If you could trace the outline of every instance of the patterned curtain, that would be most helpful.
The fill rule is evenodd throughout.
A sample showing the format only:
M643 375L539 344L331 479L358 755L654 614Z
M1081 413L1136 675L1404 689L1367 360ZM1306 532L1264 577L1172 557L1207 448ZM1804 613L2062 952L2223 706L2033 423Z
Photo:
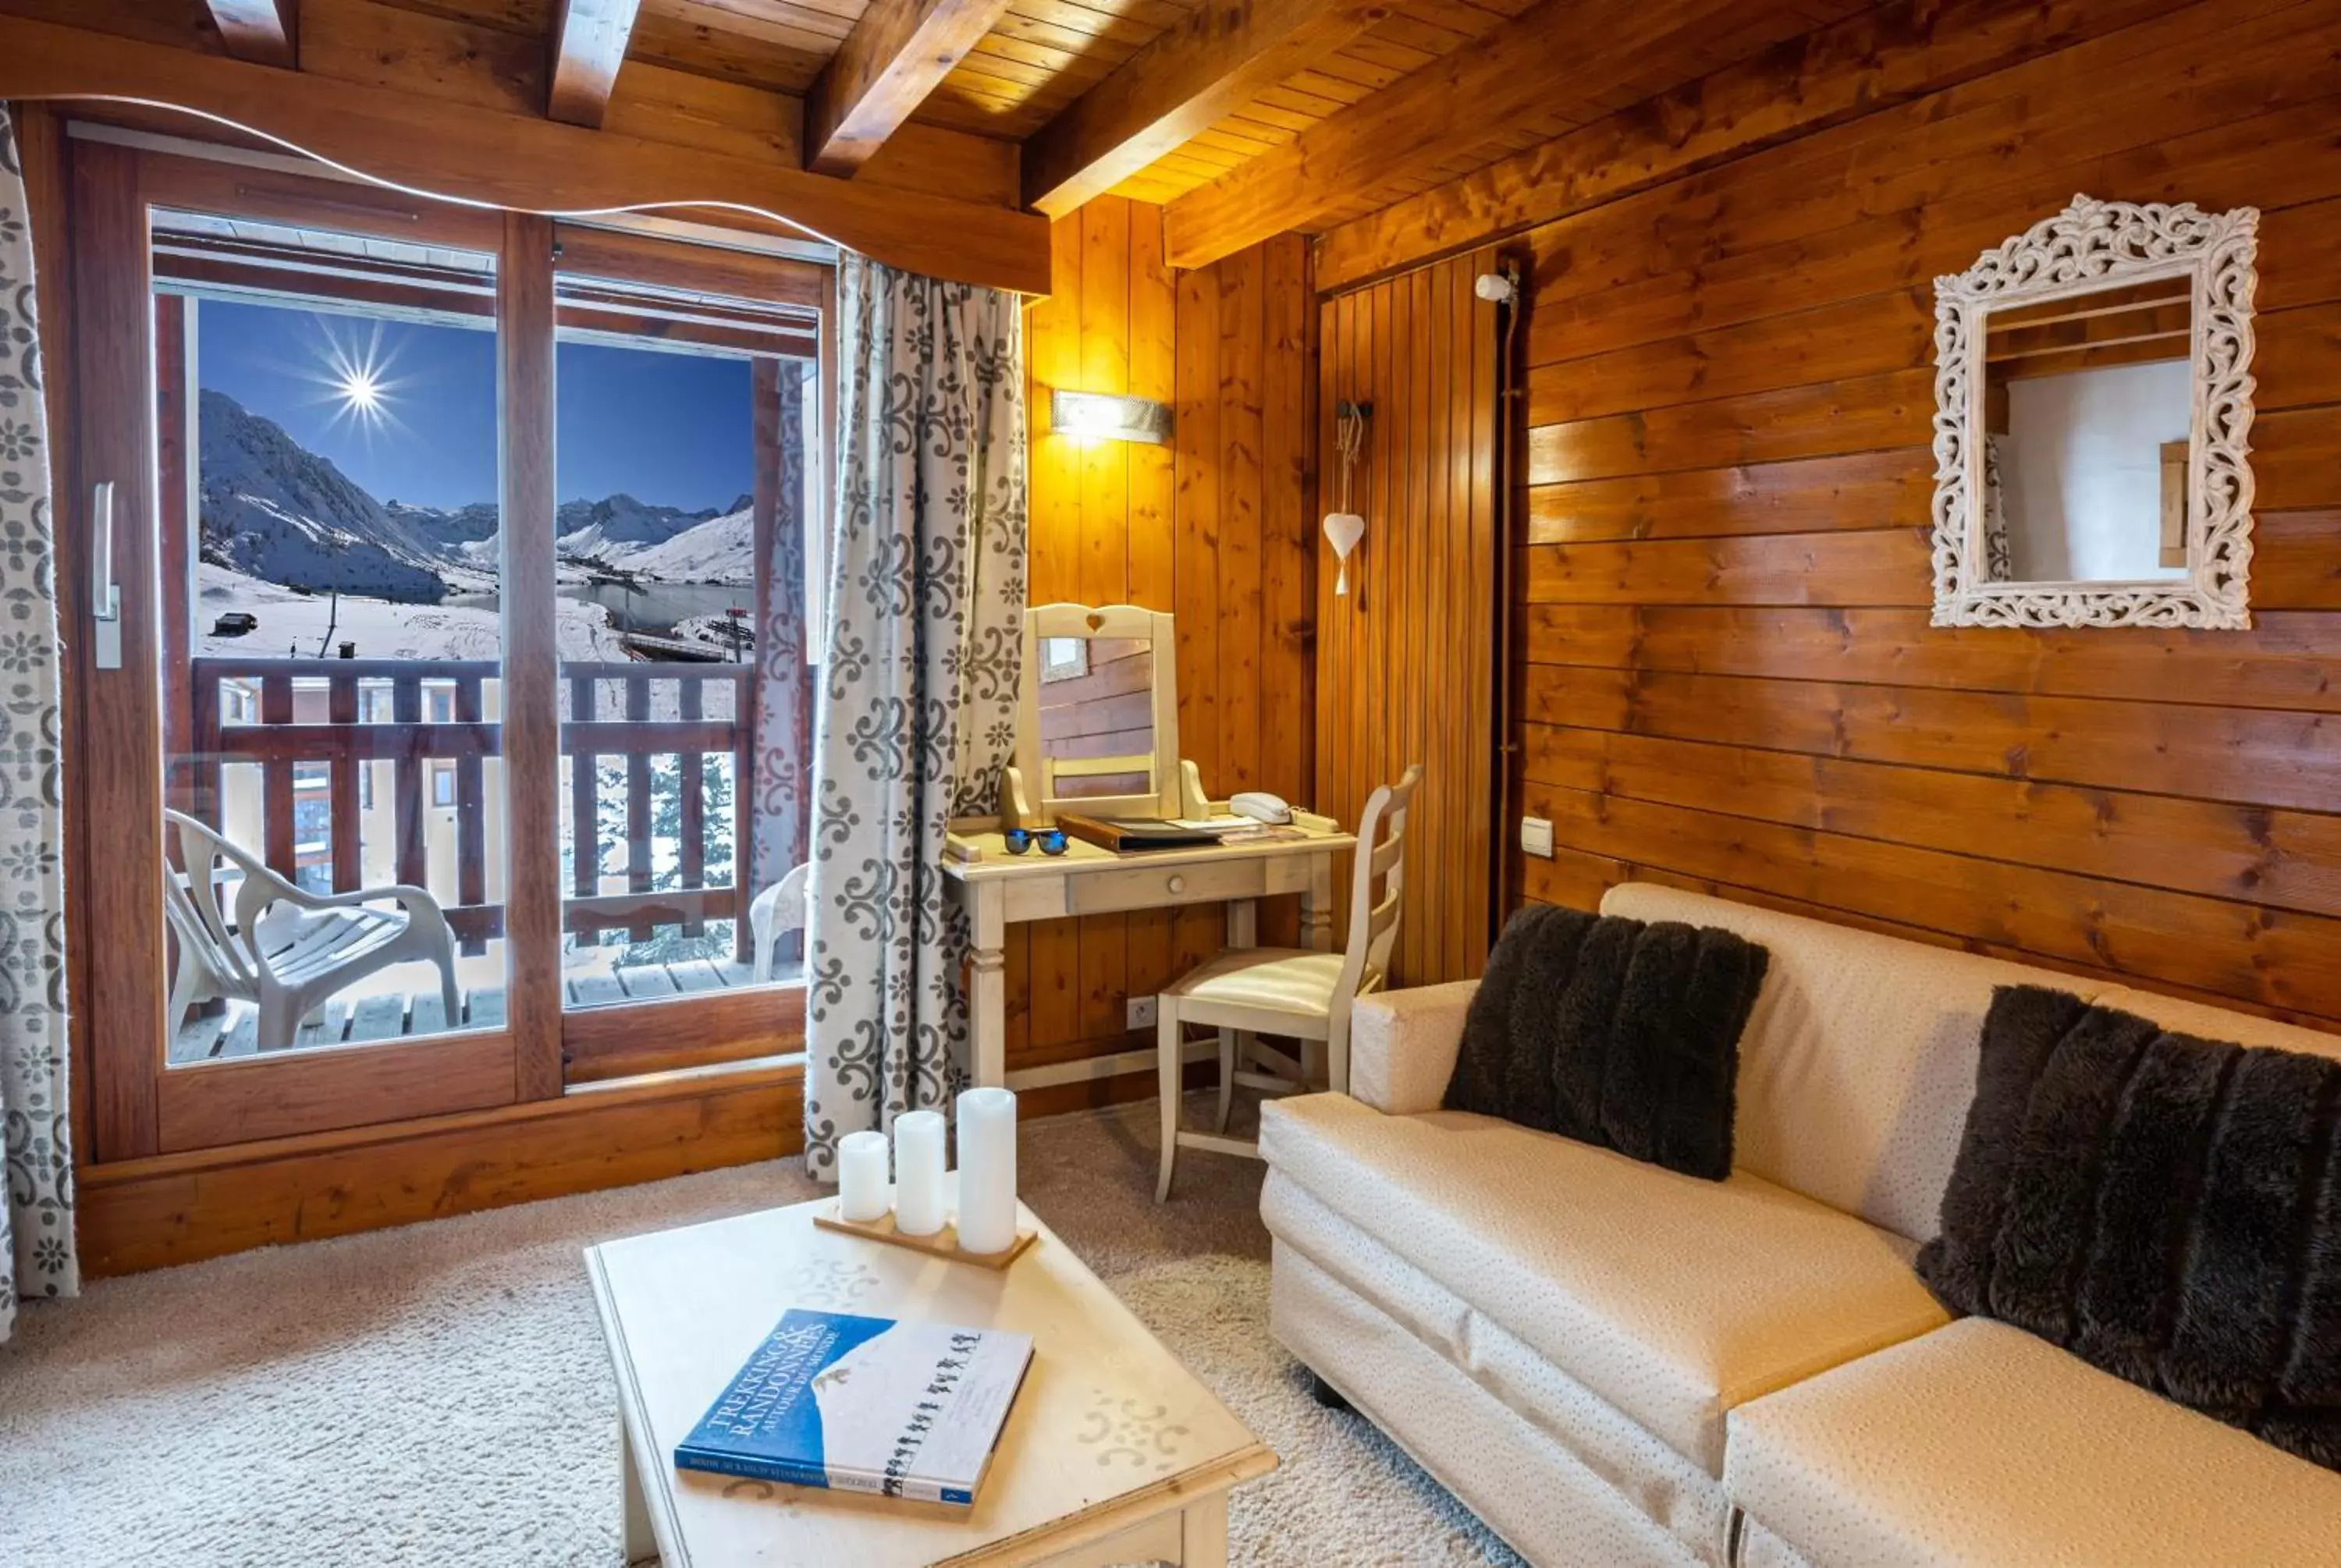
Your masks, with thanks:
M59 769L59 646L43 384L35 305L32 247L20 158L7 107L0 104L0 1128L5 1128L5 1189L0 1189L0 1341L9 1336L17 1298L73 1295L78 1285L67 1097Z
M807 1170L833 1181L836 1141L849 1131L886 1128L900 1112L944 1104L962 1072L968 1025L961 967L969 944L961 906L945 896L939 861L951 817L995 810L1000 774L1012 749L1026 571L1026 455L1021 306L1015 295L909 274L851 254L841 262L840 442L824 661L814 748L816 788L804 1114Z
M802 859L805 805L801 779L804 759L803 680L806 647L804 502L806 366L800 361L781 361L771 411L779 458L771 554L759 565L765 577L766 620L754 633L758 669L753 771L741 798L750 802L751 853L741 882L752 892L781 879ZM793 956L783 943L782 960Z

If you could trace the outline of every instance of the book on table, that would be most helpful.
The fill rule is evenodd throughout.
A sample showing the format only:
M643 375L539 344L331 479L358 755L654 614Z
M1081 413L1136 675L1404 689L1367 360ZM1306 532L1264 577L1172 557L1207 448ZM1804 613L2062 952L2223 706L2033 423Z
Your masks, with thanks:
M679 1468L949 1504L971 1505L1032 1355L1031 1337L1020 1333L791 1308L673 1454Z

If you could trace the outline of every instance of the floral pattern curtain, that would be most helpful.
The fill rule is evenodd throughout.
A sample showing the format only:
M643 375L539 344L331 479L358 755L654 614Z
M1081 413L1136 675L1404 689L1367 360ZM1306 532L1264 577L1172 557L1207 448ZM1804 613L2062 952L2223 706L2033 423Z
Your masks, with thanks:
M5 104L0 104L0 1130L5 1138L5 1186L0 1186L0 1341L9 1336L18 1298L72 1295L78 1289L66 1070L59 751L60 667L45 418L25 189L14 130Z
M945 894L939 861L951 817L995 810L1000 775L1012 750L1026 578L1026 458L1021 304L1013 294L925 278L848 254L841 263L840 447L822 677L815 740L815 815L808 986L805 1136L807 1170L833 1181L837 1140L849 1131L888 1128L896 1114L945 1103L962 1074L969 1027L961 968L968 936L961 907Z
M806 366L800 361L782 361L772 391L779 463L770 554L759 566L764 574L766 615L754 638L758 666L754 767L742 799L749 801L751 847L744 883L752 891L779 881L803 858L805 802L801 781L806 736L802 684L806 653L804 510Z

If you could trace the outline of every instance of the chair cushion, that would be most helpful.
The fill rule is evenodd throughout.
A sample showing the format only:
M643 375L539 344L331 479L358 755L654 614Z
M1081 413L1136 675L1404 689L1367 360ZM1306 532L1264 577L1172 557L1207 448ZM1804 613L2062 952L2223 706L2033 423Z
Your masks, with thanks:
M1987 1319L1967 1319L1741 1406L1731 1414L1726 1484L1738 1506L1815 1565L1971 1563L2195 1568L2203 1563L2332 1564L2341 1553L2341 1478L2117 1378L2018 1330Z
M1908 1267L1908 1243L1743 1171L1716 1184L1639 1163L1617 1153L1463 1112L1388 1117L1346 1097L1326 1094L1263 1105L1260 1153L1280 1172L1709 1474L1721 1474L1725 1414L1737 1404L1858 1355L1935 1328L1948 1319Z
M1260 948L1229 949L1173 982L1161 994L1206 1004L1223 1004L1282 1011L1321 1018L1326 1015L1344 962L1344 954L1307 949Z

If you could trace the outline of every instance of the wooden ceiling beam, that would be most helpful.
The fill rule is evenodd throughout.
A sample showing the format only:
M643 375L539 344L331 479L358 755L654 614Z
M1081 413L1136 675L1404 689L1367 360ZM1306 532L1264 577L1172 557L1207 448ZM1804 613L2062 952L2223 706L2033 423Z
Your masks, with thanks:
M640 0L560 0L551 36L551 65L547 114L556 121L599 130L603 124L640 8Z
M1723 25L1746 0L1544 0L1511 21L1301 133L1298 137L1243 164L1218 181L1176 198L1165 207L1166 261L1180 269L1206 265L1281 232L1311 230L1320 215L1394 177L1426 170L1459 154L1488 144L1536 113L1583 103L1660 67L1690 36Z
M1267 91L1353 41L1390 15L1386 0L1208 0L1066 107L1023 144L1022 173L1025 204L1061 218L1157 161Z
M815 175L773 159L674 144L362 83L276 70L162 45L0 14L0 100L98 99L170 106L269 136L290 148L390 186L443 200L526 213L660 212L694 221L755 228L765 218L910 271L1041 296L1052 288L1049 225L1043 217L965 199Z
M872 0L813 84L806 101L805 131L806 168L817 173L849 178L869 161L1007 9L1010 0Z
M206 6L228 53L239 60L288 68L297 67L297 0L205 0Z

